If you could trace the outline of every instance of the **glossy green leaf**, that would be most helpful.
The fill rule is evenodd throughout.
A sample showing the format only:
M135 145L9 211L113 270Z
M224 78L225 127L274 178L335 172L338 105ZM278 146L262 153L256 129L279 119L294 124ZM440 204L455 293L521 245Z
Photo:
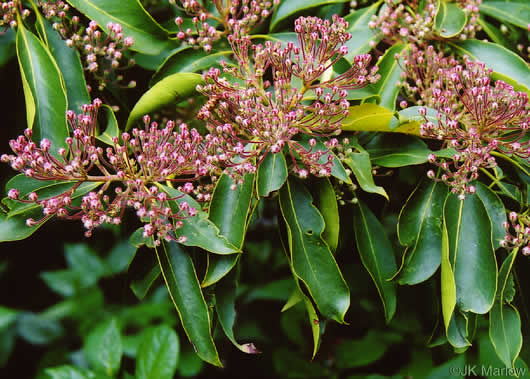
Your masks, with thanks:
M358 339L345 339L338 344L335 351L336 366L340 369L348 369L358 367L367 366L374 363L383 357L390 346L391 341L385 340L384 335L377 331L371 330L363 337Z
M401 167L421 164L427 162L429 156L432 152L427 146L424 141L417 137L398 134L390 134L386 133L377 135L367 144L364 147L369 154L372 164L384 167Z
M295 179L289 179L280 191L280 208L288 228L288 240L290 256L293 269L298 278L303 281L321 313L326 316L340 322L344 322L344 316L350 304L349 290L329 248L322 238L324 227L324 221L317 209L312 203L312 199L310 194L301 182Z
M65 139L68 135L68 129L66 120L67 102L66 94L58 66L49 51L39 39L22 25L19 25L17 35L17 52L24 89L28 127L33 129L33 138L36 142L46 137L52 144L51 152L55 152L58 148L65 147Z
M396 284L387 280L395 274L397 268L393 249L391 244L382 225L379 221L367 206L361 202L354 208L354 215L353 225L355 233L357 248L364 266L372 278L375 284L384 307L385 318L389 323L396 311Z
M273 191L280 189L287 179L288 173L287 164L284 156L281 152L276 154L268 153L258 167L257 176L257 189L259 197L267 197Z
M505 379L509 379L515 377L527 377L529 372L528 367L524 361L519 357L515 362L513 373L513 375L502 375L507 373L506 367L498 357L492 344L487 334L483 334L478 339L478 364L482 365L486 367L484 374L489 379L491 379L495 377Z
M134 106L128 118L126 127L127 131L133 125L136 120L140 119L145 115L153 112L168 104L175 103L185 100L196 92L196 86L202 82L201 75L193 73L178 73L166 77L157 83L145 93L142 96Z
M393 115L392 111L384 107L370 103L366 103L359 105L351 106L347 117L342 122L341 129L347 131L389 131L389 124Z
M72 270L58 270L56 271L47 271L41 272L40 276L47 286L54 291L64 297L69 297L75 294L82 286L80 278L78 273Z
M138 349L135 376L136 379L170 379L174 377L179 357L180 349L179 340L177 335L173 329L166 325L160 325L160 326L150 329L144 333Z
M517 89L530 93L530 77L527 64L521 57L502 46L488 42L476 40L457 41L453 44L459 54L467 54L471 59L478 60L485 63L487 67L493 70L492 78L502 80L512 85Z
M432 181L425 181L419 185L408 199L399 216L398 231L398 236L401 244L410 248L404 256L404 264L400 271L399 283L412 285L420 283L431 277L440 265L442 246L442 234L443 206L448 192L445 184Z
M368 23L370 22L371 18L376 12L380 4L378 2L366 7L356 10L345 17L345 21L349 22L349 27L347 31L352 35L351 39L344 44L348 47L348 53L343 57L351 63L356 55L368 53L372 48L370 43L377 43L380 38L374 30L368 27Z
M193 263L186 251L176 243L168 243L164 241L161 245L155 249L162 273L172 301L179 314L182 325L188 337L200 358L207 362L220 367L222 366L211 334L211 321L207 306L198 281Z
M530 4L523 0L519 1L512 1L508 2L504 1L484 1L480 6L480 12L496 19L502 23L507 22L513 24L526 30L530 19Z
M504 239L506 235L506 232L503 226L503 222L507 221L506 218L506 210L501 200L495 192L481 182L474 183L476 190L476 194L481 200L488 214L491 223L493 244L495 249L500 248L500 241Z
M498 27L486 21L485 21L483 17L479 17L478 22L482 29L487 35L491 41L497 44L508 46L510 45L508 38L500 31Z
M42 211L39 209L35 209L23 215L18 215L11 217L1 212L0 213L0 242L15 241L24 239L30 236L38 230L45 222L42 222L32 227L28 227L26 224L26 219L29 218L39 219L42 215Z
M85 79L83 67L78 52L72 48L68 47L57 31L54 30L48 21L43 20L44 30L46 34L49 49L59 68L63 79L67 97L68 109L80 114L82 111L82 104L91 104L91 99L87 89L87 85Z
M343 161L350 167L362 189L367 192L379 194L389 200L387 193L383 187L375 185L372 172L372 167L369 154L364 149L357 153L349 153Z
M253 343L249 343L241 344L236 341L233 330L236 320L236 311L235 307L237 287L237 273L234 272L217 284L215 290L216 304L215 308L222 328L225 334L234 345L243 352L249 354L258 354L259 352Z
M43 345L51 343L56 340L64 334L64 329L58 321L49 319L33 313L23 313L18 317L17 326L18 335L30 343L37 345Z
M271 31L276 27L279 22L296 13L307 9L328 4L347 2L345 0L290 0L288 1L282 1L278 7L273 14L270 23L270 29Z
M117 373L120 367L122 355L122 346L120 330L116 319L109 319L98 325L91 331L86 340L84 347L84 351L87 359L93 369L111 376Z
M490 319L489 331L490 339L498 356L508 368L514 367L515 362L521 350L523 339L521 329L521 321L517 309L506 300L509 289L509 279L512 268L518 252L517 250L513 250L509 256L504 261L499 272L498 285L495 302L490 314L489 321Z
M131 282L130 287L133 292L138 299L142 300L147 294L152 285L156 279L160 276L161 272L159 265L157 265L152 267L145 276L140 279L134 280Z
M440 36L444 38L449 38L457 36L462 31L466 24L467 20L467 16L463 9L456 4L444 0L440 1L438 11L435 17L435 29Z
M450 249L449 236L447 222L444 217L443 221L442 240L441 273L441 290L442 312L446 333L449 329L450 322L456 305L456 287L454 273L450 258Z
M52 379L90 379L96 376L91 372L78 367L67 365L63 365L56 367L50 368L46 368L44 372L47 376L47 378Z
M190 73L206 71L211 67L221 67L220 63L221 61L230 62L230 57L233 50L214 51L207 53L202 49L197 49L190 47L184 49L180 49L176 51L165 60L160 67L158 67L151 80L151 86L168 76L178 73Z
M112 247L107 256L105 260L105 264L107 267L107 272L110 274L118 274L126 271L135 256L137 249L131 245L129 241L125 240L121 240Z
M333 252L337 249L339 238L340 221L339 216L338 205L334 188L328 178L323 178L315 184L316 197L315 195L315 204L324 219L325 224L325 228L322 234L322 236Z
M90 19L96 21L107 33L108 31L106 27L109 22L121 24L124 36L129 37L133 37L134 41L131 50L137 51L146 54L156 55L165 49L171 42L168 38L168 32L159 25L144 9L139 0L123 0L119 1L93 0L67 0L72 6L84 14Z
M444 219L447 227L449 248L449 259L454 276L456 288L456 303L461 310L481 314L487 313L493 305L497 282L497 269L492 240L492 232L488 214L480 198L476 196L467 196L465 200L459 200L455 194L450 194L447 198L444 208Z
M471 345L468 330L468 319L466 315L457 310L452 314L447 331L447 338L449 343L456 349L461 349L465 351Z
M380 98L379 105L392 111L395 111L396 107L396 101L400 88L400 87L395 84L401 80L400 76L404 66L400 59L400 64L398 64L398 60L394 59L396 54L401 54L406 47L404 44L396 44L386 50L385 54L381 57L377 63L379 68L378 72L381 76L381 79L367 87L373 90Z
M109 145L114 146L113 138L120 138L120 132L117 119L111 107L105 104L103 104L99 111L105 113L106 122L105 131L102 133L96 136L97 139Z
M229 273L233 269L237 262L240 257L240 254L222 255L212 254L208 254L207 270L200 287L206 287L211 285L217 282Z
M233 245L241 249L245 238L247 223L247 219L250 212L254 185L254 174L249 174L245 175L241 184L236 184L232 178L227 174L223 174L219 179L214 190L210 204L209 211L209 218L219 229L221 234Z
M98 257L97 253L86 244L79 243L75 244L65 244L65 257L69 267L73 270L78 273L81 280L82 285L86 287L90 286L96 283L99 279L103 277L107 271L107 268L101 258Z
M159 184L159 187L172 198L178 198L170 203L170 207L176 211L179 204L186 201L189 205L197 210L197 215L186 219L182 227L175 232L178 237L185 236L187 240L181 244L188 246L197 246L216 254L231 254L239 252L240 249L231 244L225 237L221 235L219 230L215 224L208 219L207 213L201 210L201 206L192 198L173 188Z

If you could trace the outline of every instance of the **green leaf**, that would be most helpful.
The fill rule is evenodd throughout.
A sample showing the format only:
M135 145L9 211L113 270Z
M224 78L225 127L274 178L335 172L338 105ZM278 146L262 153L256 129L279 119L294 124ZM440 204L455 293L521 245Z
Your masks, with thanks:
M236 311L235 306L237 287L237 272L234 272L216 285L215 293L216 303L215 308L222 328L225 334L234 345L243 352L249 354L258 354L259 352L253 343L249 343L241 344L236 341L233 330L236 320Z
M457 4L448 2L444 0L440 1L438 11L435 17L435 29L440 36L444 38L449 38L457 36L462 31L466 24L467 20L466 13Z
M82 104L91 104L91 99L87 89L87 85L85 79L83 67L78 52L72 48L68 47L57 31L54 30L48 21L43 20L44 30L46 34L49 49L59 68L63 79L67 97L68 109L72 110L78 113L82 112Z
M315 183L316 196L315 199L315 204L324 219L325 224L325 228L322 234L322 236L333 252L337 249L339 238L340 221L337 201L335 191L329 179L327 178L323 178Z
M115 375L118 371L120 367L122 355L122 345L120 331L116 319L108 319L95 327L87 337L84 347L84 351L87 359L93 369L111 376Z
M446 333L448 332L450 323L456 304L456 287L453 269L450 259L449 236L446 218L443 219L442 242L441 271L441 289L442 311Z
M102 260L96 255L98 254L86 244L76 243L78 244L69 244L65 245L65 257L68 264L71 269L78 273L83 287L87 287L95 284L98 280L104 276L107 271L107 268Z
M178 243L168 243L164 241L159 247L155 249L162 273L172 301L179 314L182 325L197 354L203 360L217 366L222 367L211 333L211 322L209 312L198 281L193 263L188 255Z
M314 149L311 151L326 151L327 153L323 154L319 159L318 163L322 164L327 162L331 159L333 163L331 170L331 175L336 178L346 183L351 184L351 180L349 176L341 162L337 157L324 143L321 139L316 138L316 145L312 147L309 144L309 138L303 138L297 142L307 150Z
M18 312L17 310L12 309L2 306L0 306L0 330L2 330L9 326L11 323L15 321L17 316Z
M237 262L241 254L222 255L212 254L208 254L208 259L206 273L201 284L201 287L206 287L211 285L217 282L229 273L233 269Z
M427 146L424 141L417 137L398 134L391 134L386 133L376 135L369 143L364 146L370 157L372 164L384 167L401 167L421 164L427 162L429 156L432 152Z
M15 241L25 239L37 231L45 222L42 222L32 227L28 227L26 224L26 218L32 218L37 219L42 216L42 212L38 209L35 209L23 215L17 215L10 217L7 215L0 212L0 242Z
M220 63L223 59L226 62L231 62L230 57L233 50L214 51L207 53L202 49L197 50L191 47L177 50L164 61L160 67L158 67L151 80L151 86L168 76L178 73L190 73L199 72L207 70L211 67L221 67Z
M186 201L189 205L197 210L197 215L184 220L184 225L175 232L177 237L184 236L188 239L182 245L199 247L216 254L231 254L239 252L240 249L231 244L224 236L220 235L220 232L216 225L207 218L208 216L205 212L201 210L201 206L192 198L173 188L159 184L158 186L172 198L178 198L174 201L170 202L170 207L176 211L179 204Z
M48 344L56 340L64 334L64 329L58 321L52 320L33 313L22 313L17 320L17 326L18 334L27 341L32 344L39 345L43 345Z
M363 337L359 339L344 339L337 347L335 353L336 364L339 369L347 369L369 365L377 361L382 358L390 346L390 341L385 341L379 332L371 330Z
M402 57L400 57L399 63L395 58L395 54L401 54L406 49L406 45L400 44L396 44L386 50L385 54L380 58L377 64L379 68L378 72L381 76L380 80L373 84L368 85L367 87L375 92L380 98L379 105L394 112L395 110L396 101L400 88L401 87L395 84L401 80L400 76L403 71L404 64L402 62Z
M214 190L210 204L209 211L209 218L219 229L221 234L233 245L241 249L246 234L247 220L250 211L254 185L254 174L248 174L244 176L243 183L236 184L232 178L227 174L223 174L219 179Z
M142 339L138 348L135 377L137 379L169 379L173 378L176 371L179 356L180 348L178 336L173 329L166 325L162 325L157 327L150 329L144 333Z
M108 268L109 274L116 274L121 273L126 271L135 255L137 249L131 245L129 241L123 240L113 246L105 260L105 264Z
M486 21L485 21L483 17L479 17L478 22L482 29L487 35L492 42L505 46L509 46L511 44L507 37L500 31L498 27Z
M506 232L503 226L503 222L506 222L506 210L501 200L495 192L481 182L476 182L474 185L476 189L476 194L481 200L488 214L491 223L492 233L492 237L495 249L500 248L500 241L504 239L506 235Z
M396 310L396 284L387 280L393 276L397 269L393 249L391 244L382 225L368 207L361 202L356 207L355 205L353 214L354 218L353 223L356 239L357 247L363 264L372 278L375 284L383 304L386 321L390 322Z
M467 316L458 310L451 315L447 331L447 338L449 343L455 348L464 350L471 346L468 335L468 320Z
M523 339L521 331L521 321L517 309L509 303L505 303L509 286L508 284L511 270L518 252L516 248L504 261L499 272L498 285L495 302L490 314L489 321L490 319L489 331L490 339L498 356L508 368L512 368L521 350Z
M405 254L403 267L400 271L399 283L412 285L420 283L431 277L440 265L441 260L442 238L443 205L448 192L445 184L429 181L425 181L415 189L400 212L398 227L398 237L402 245L410 247L409 251Z
M344 44L348 47L348 53L344 57L349 63L353 63L353 60L356 55L368 53L372 48L370 44L373 40L376 44L380 38L374 30L368 27L368 24L372 17L376 12L380 4L379 1L369 6L356 10L345 17L345 21L349 22L350 25L347 31L352 35L351 39Z
M134 280L131 282L130 287L133 292L138 299L142 300L147 294L150 288L156 279L160 276L161 272L159 265L157 264L151 268L145 276L140 279Z
M484 1L480 6L480 12L496 19L502 23L507 22L513 24L526 30L530 19L530 5L525 1L512 1L508 2L502 1Z
M389 200L389 198L384 188L380 186L375 185L372 172L372 167L369 154L359 145L356 147L361 150L357 153L348 153L346 159L343 160L352 170L359 184L364 191L379 194Z
M349 290L333 256L328 246L322 238L322 233L324 229L324 221L317 209L312 203L312 199L310 194L301 182L295 179L289 179L280 191L280 208L288 228L289 251L293 269L298 278L304 282L316 304L322 314L339 322L344 322L344 316L350 304Z
M393 114L391 110L375 104L369 103L363 103L365 104L351 106L347 117L342 122L341 129L347 131L390 131L389 127Z
M145 115L153 112L168 104L177 103L186 99L194 94L196 90L196 86L202 82L201 75L193 73L178 73L166 77L158 82L146 92L142 96L135 105L132 110L127 121L126 127L127 131L133 125L135 121L141 118Z
M134 43L130 49L136 51L146 54L156 55L166 49L171 42L168 38L168 32L159 25L145 10L139 0L128 0L114 1L110 2L106 0L67 0L69 4L84 14L90 19L95 21L108 33L106 26L109 22L120 24L123 29L123 35L133 37Z
M0 39L0 69L7 63L16 55L16 33L12 28L8 28L5 32Z
M106 127L104 132L96 136L97 139L107 144L112 146L114 145L113 138L115 137L120 138L120 132L117 119L111 107L105 104L104 103L100 109L100 113L101 111L105 112L106 123Z
M468 40L452 43L459 54L467 54L471 59L478 60L486 64L487 67L493 70L492 77L494 80L500 79L514 86L517 90L521 90L530 93L530 75L528 75L528 65L521 57L502 46L493 43L476 40Z
M96 377L92 372L76 367L68 365L63 365L51 368L46 368L45 371L47 378L54 379L88 379Z
M487 313L493 305L497 282L497 269L492 240L491 224L486 209L478 196L467 196L465 200L459 200L455 194L451 194L447 197L444 207L444 219L447 227L449 248L449 259L454 276L456 288L456 303L461 310L481 314Z
M73 295L82 287L80 275L76 272L72 270L59 270L55 271L46 271L41 273L40 276L49 288L64 297L69 297Z
M286 181L288 174L287 164L284 156L282 152L274 154L269 152L258 167L257 176L257 189L259 197L267 197L273 191L280 189Z
M49 51L37 37L20 24L18 28L16 46L25 95L28 127L33 129L33 139L39 141L45 137L52 142L52 151L65 146L65 139L68 135L68 129L66 120L67 100L59 69L55 61Z
M273 14L270 23L270 32L276 27L279 22L296 13L307 9L328 4L339 3L346 2L347 0L291 0L287 1L282 1L278 7Z

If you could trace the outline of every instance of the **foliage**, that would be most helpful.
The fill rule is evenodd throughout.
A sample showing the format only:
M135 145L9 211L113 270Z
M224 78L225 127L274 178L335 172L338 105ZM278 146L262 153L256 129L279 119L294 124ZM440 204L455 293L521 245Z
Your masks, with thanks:
M20 277L43 294L36 305L27 300L34 289L0 306L0 366L43 378L238 376L247 369L264 377L429 377L462 376L475 365L483 376L527 374L529 321L526 292L530 249L530 81L530 6L524 1L460 0L258 1L90 0L0 1L0 61L6 88L15 88L4 108L25 104L25 111L12 113L4 126L2 165L5 193L0 210L0 240L6 248L0 268L0 281ZM18 363L24 348L36 352L38 364L22 368ZM45 238L58 250L42 251ZM50 263L32 256L45 253Z

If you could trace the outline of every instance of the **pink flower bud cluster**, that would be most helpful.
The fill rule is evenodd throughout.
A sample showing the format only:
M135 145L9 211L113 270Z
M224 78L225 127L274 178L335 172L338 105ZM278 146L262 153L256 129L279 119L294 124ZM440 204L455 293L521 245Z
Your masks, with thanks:
M442 38L437 33L435 29L435 21L438 10L438 0L426 0L422 9L419 8L419 2L416 0L384 0L384 6L378 15L374 15L368 25L372 29L376 31L386 43L391 44L402 42L423 45L425 41ZM462 39L473 38L475 34L480 28L478 21L479 6L482 0L460 0L456 3L467 14L467 23L458 38Z
M17 17L17 12L20 12L21 16L23 19L29 15L30 11L27 9L23 9L22 5L20 0L13 0L9 1L0 1L0 37L3 33L2 28L5 32L9 27L14 28L18 25L16 19Z
M70 9L69 5L65 2L60 0L53 0L45 1L39 0L38 5L41 8L44 15L47 19L51 19L55 17L62 19L66 16L66 12Z
M526 215L519 214L515 212L510 212L508 215L509 222L504 222L503 226L506 231L506 236L501 242L501 246L509 250L522 247L522 253L526 256L530 256L530 218Z
M524 159L530 160L530 141L525 137L530 124L530 109L527 93L515 91L513 87L499 80L493 86L490 81L491 70L487 69L483 63L470 61L466 56L463 64L439 72L439 88L432 89L432 99L429 100L438 111L436 123L426 118L426 110L422 109L420 113L426 120L420 127L421 136L447 141L448 147L454 148L457 152L451 163L445 162L437 164L446 172L441 178L450 184L456 192L462 193L469 192L472 188L467 184L471 181L477 179L479 169L496 167L496 162L490 152L495 151L505 154L518 156Z
M207 53L211 51L213 43L219 39L222 35L239 34L247 34L260 23L271 14L273 7L279 4L279 0L267 0L263 1L251 0L232 0L228 1L220 0L212 0L215 6L218 14L212 14L199 0L180 0L179 2L187 14L192 16L193 28L188 28L184 30L182 17L178 17L174 20L180 30L176 37L192 46L202 47ZM222 25L222 30L216 29L216 24ZM175 3L174 0L169 2Z
M97 112L102 102L97 98L92 104L83 106L83 113L77 115L71 111L67 111L67 119L72 128L72 137L68 137L65 142L66 148L60 148L53 155L50 141L44 138L38 146L31 140L32 130L26 130L25 134L10 142L14 155L2 155L1 162L10 163L12 168L38 180L59 180L72 182L72 187L62 193L42 200L35 192L21 195L17 189L10 189L8 198L28 203L35 203L43 207L43 219L36 221L32 219L27 221L28 225L35 225L55 215L67 219L80 219L87 230L86 235L90 236L94 228L104 223L119 224L125 208L130 207L135 209L138 217L145 223L144 234L149 237L154 236L157 241L161 239L175 239L173 232L182 226L183 220L196 214L198 210L181 201L179 206L172 201L188 194L200 193L199 200L209 200L209 193L203 194L204 187L195 185L191 182L211 174L215 169L212 163L217 161L207 151L215 149L194 129L189 130L184 123L176 128L174 122L168 122L163 129L159 129L157 124L144 117L145 126L143 130L134 129L131 134L123 133L120 140L116 136L113 140L113 146L105 149L97 146L95 137L97 117ZM185 183L178 188L184 195L172 199L155 184L168 181ZM99 190L90 192L82 197L80 203L72 200L80 186L88 181L99 185Z
M69 21L64 15L60 21L53 24L54 28L58 31L65 40L67 45L78 50L84 63L84 69L89 72L96 82L98 86L98 90L102 91L110 82L117 85L124 80L123 75L119 72L130 67L134 64L134 60L127 60L124 53L132 46L134 42L133 38L124 36L121 24L108 23L106 26L109 34L104 34L95 21L91 21L86 29L81 28L79 24L79 19L76 15ZM135 86L135 82L131 82L126 86L130 88Z
M284 45L268 41L263 45L252 45L248 36L229 36L228 40L232 46L237 63L236 68L223 64L225 73L239 80L232 82L221 76L221 70L212 68L204 76L206 84L197 89L209 98L198 114L198 118L206 121L208 129L217 141L223 141L225 151L232 156L224 157L235 176L253 171L268 153L278 154L285 148L291 156L295 172L304 177L309 173L320 176L330 176L332 161L322 162L321 157L330 151L315 149L316 139L310 139L309 147L300 142L300 135L313 136L332 136L340 133L340 123L348 114L349 103L347 99L349 89L361 88L377 79L374 69L368 71L370 55L355 56L353 66L346 72L328 81L321 76L339 59L348 53L343 44L351 37L346 31L347 23L336 15L332 23L311 17L300 18L294 23L300 46L290 43ZM328 144L328 149L336 146L336 140L332 139ZM272 83L264 78L270 72ZM249 47L253 53L249 56Z

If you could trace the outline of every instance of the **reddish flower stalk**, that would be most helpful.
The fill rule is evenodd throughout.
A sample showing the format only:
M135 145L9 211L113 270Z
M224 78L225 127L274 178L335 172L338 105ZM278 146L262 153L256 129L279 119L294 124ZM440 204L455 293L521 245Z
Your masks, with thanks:
M295 24L300 46L290 43L283 46L279 43L267 42L263 45L252 45L247 35L228 36L238 64L234 68L224 64L224 72L244 82L231 82L221 76L221 70L211 69L205 76L206 85L197 88L209 98L197 116L206 121L209 131L225 144L225 151L231 152L226 161L235 175L253 171L269 152L276 154L286 148L292 158L295 172L304 177L310 173L321 176L330 176L332 162L320 162L320 158L329 151L315 150L316 140L310 139L309 147L305 147L295 138L302 134L315 137L340 134L340 123L348 113L347 90L361 88L377 79L374 69L368 71L370 55L362 55L355 57L352 68L343 74L329 80L321 79L323 75L333 63L348 53L344 43L352 37L346 31L348 24L336 15L331 22L311 17L298 19ZM332 139L328 144L328 148L336 146L336 140ZM264 78L270 74L272 83ZM296 82L300 83L300 88L294 87ZM249 47L254 54L249 55Z
M143 130L133 129L132 136L127 133L122 134L122 145L116 136L113 140L114 145L104 150L96 145L95 135L97 112L102 102L96 99L92 105L84 105L82 114L77 115L71 111L67 111L67 118L73 130L72 136L66 139L67 148L59 148L56 156L51 154L51 142L44 138L38 147L31 139L32 132L28 129L25 134L10 142L14 155L3 155L0 160L11 164L12 168L32 178L45 181L57 180L72 182L72 188L50 198L40 199L36 192L21 195L17 189L10 189L8 196L13 200L35 203L43 207L44 218L38 221L28 219L27 225L35 225L55 215L67 219L81 219L87 231L85 235L90 236L94 228L104 223L119 224L125 208L133 206L138 216L144 223L144 236L155 236L156 240L165 239L174 239L173 231L183 225L181 221L198 212L184 201L172 208L169 202L176 199L159 190L155 183L171 181L185 183L177 188L184 193L196 193L199 189L192 182L217 170L212 163L218 160L209 153L215 148L194 129L189 130L185 124L181 124L176 131L174 122L170 121L160 130L155 122L151 123L148 116L144 117L145 126ZM99 191L93 191L82 197L80 205L74 205L72 197L81 184L87 182L101 183ZM209 194L201 194L200 199L209 200Z

